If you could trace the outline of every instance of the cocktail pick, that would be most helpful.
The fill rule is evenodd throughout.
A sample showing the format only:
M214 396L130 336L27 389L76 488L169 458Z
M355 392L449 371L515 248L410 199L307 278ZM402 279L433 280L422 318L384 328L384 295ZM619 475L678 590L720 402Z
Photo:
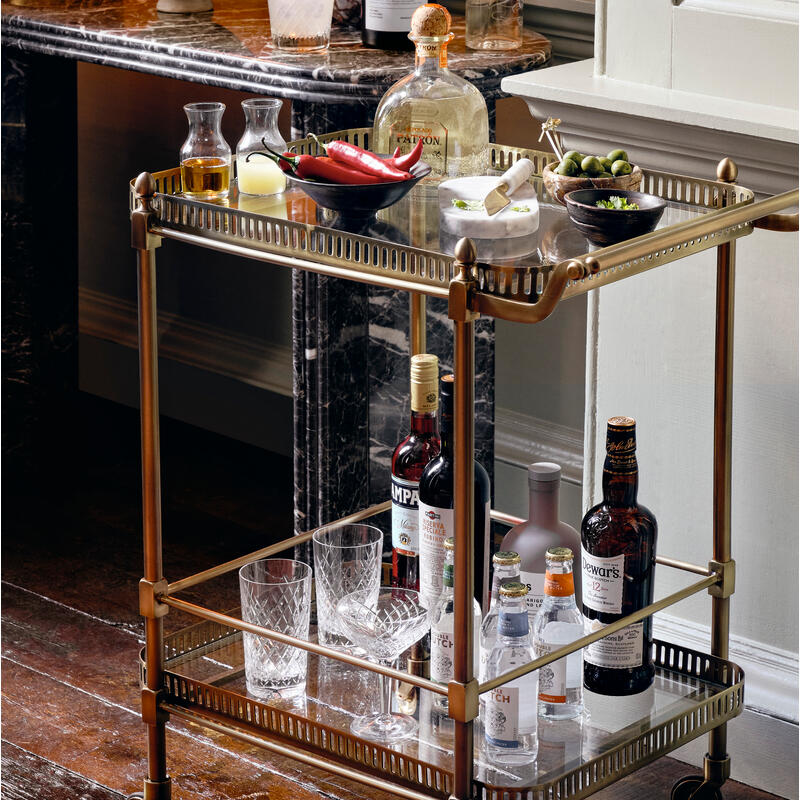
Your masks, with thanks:
M542 130L538 141L541 142L544 136L546 136L551 146L559 161L563 159L564 154L563 147L561 143L560 135L557 131L557 126L561 124L561 119L549 117L541 126Z

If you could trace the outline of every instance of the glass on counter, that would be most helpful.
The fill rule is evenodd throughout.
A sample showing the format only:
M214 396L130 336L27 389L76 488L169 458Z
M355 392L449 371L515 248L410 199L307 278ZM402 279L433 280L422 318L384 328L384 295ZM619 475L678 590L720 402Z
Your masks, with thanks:
M268 4L272 43L275 49L296 52L324 51L328 48L333 11L333 0L268 0Z

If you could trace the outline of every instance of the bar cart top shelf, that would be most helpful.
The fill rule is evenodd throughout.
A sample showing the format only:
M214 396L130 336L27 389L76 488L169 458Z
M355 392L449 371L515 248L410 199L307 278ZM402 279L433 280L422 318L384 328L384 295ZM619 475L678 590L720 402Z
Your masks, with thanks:
M420 183L402 201L357 224L321 207L298 188L289 187L284 194L270 197L241 196L234 185L223 206L181 196L179 167L154 173L156 223L149 228L152 233L249 257L397 289L406 289L445 299L457 270L454 256L455 238L440 229L437 187ZM665 198L669 204L655 232L605 248L594 247L571 223L564 208L547 197L540 175L545 165L554 159L551 153L492 144L490 174L499 174L520 158L530 158L536 167L531 182L537 192L540 214L539 230L530 236L496 241L492 246L477 241L475 311L515 322L536 322L548 315L559 301L751 233L753 226L745 213L740 220L732 214L753 202L754 192L732 183L687 177L645 169L641 190ZM322 143L339 137L368 148L371 130L363 128L337 132L318 137ZM309 138L293 142L298 152L317 153L317 144ZM137 202L132 188L132 209Z

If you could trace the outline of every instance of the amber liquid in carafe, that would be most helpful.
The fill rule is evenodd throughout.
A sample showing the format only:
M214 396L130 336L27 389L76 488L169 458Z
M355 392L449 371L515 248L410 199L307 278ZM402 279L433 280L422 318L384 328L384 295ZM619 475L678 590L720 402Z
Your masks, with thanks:
M230 177L230 160L219 157L195 157L184 160L181 164L181 175L183 191L186 195L199 198L211 199L228 196Z

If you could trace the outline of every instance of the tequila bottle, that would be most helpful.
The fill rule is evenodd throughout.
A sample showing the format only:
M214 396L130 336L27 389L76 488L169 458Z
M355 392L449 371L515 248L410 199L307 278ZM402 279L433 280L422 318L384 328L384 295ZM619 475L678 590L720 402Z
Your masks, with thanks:
M511 681L489 692L483 710L486 717L482 720L484 731L486 752L490 759L503 765L524 765L535 761L538 749L537 718L537 674L533 672ZM527 587L518 581L500 586L500 605L497 641L490 654L487 666L487 680L535 660L535 652L530 638L529 619L526 603Z
M582 637L584 633L583 618L576 605L573 574L573 553L569 548L556 547L547 549L546 556L547 571L544 586L544 601L534 621L533 634L534 645L538 657L549 654L560 647ZM582 709L582 660L581 651L577 651L541 668L539 672L539 715L548 719L563 719L578 716Z
M430 180L437 181L447 177L485 174L488 167L489 145L488 113L484 98L476 87L447 69L447 45L454 36L450 32L450 13L437 3L419 6L412 16L410 37L416 48L416 68L413 72L393 85L382 98L376 113L373 131L374 151L381 153L392 153L398 145L403 153L410 151L421 138L423 142L422 159L431 166Z

